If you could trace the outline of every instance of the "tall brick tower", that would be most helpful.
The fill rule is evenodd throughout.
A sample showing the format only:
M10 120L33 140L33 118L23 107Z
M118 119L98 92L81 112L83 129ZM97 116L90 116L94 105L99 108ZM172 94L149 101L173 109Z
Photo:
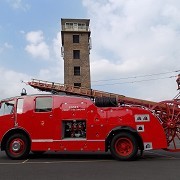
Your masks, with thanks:
M90 20L88 19L61 19L61 30L62 44L61 53L64 59L64 84L69 84L69 85L82 87L91 88L90 73L90 60L89 56L91 47L90 35L91 33L89 28L89 24Z

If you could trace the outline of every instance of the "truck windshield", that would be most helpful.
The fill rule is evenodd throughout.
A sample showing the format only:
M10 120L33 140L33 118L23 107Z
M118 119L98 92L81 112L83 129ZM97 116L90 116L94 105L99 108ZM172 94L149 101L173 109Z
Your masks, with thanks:
M6 102L2 102L0 108L0 116L11 114L14 112L14 106L15 102L13 101L8 101Z

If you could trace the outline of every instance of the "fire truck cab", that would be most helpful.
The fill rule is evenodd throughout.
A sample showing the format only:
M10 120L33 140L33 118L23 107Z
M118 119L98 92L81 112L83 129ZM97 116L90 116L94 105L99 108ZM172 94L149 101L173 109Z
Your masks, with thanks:
M89 98L46 94L41 95L26 95L7 99L0 101L0 142L1 150L6 152L7 156L12 159L20 159L27 158L30 152L37 153L42 153L48 151L91 151L95 152L100 151L104 152L110 150L113 157L118 160L131 160L135 158L139 150L141 151L146 150L167 148L167 140L162 125L155 115L148 109L140 107L121 106L113 107L97 107L94 101Z

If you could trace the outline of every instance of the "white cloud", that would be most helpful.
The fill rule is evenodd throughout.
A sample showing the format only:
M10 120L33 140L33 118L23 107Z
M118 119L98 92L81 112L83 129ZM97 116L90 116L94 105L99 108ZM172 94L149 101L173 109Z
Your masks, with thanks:
M61 32L58 32L56 38L54 38L53 43L53 48L57 58L60 60L62 60L61 53Z
M24 87L27 91L27 93L33 93L37 92L37 91L21 82L23 80L29 80L32 78L27 75L22 73L21 73L6 69L1 67L0 70L0 74L4 77L0 79L1 88L0 89L0 99L2 99L19 95Z
M22 34L25 34L25 31L23 30L18 31Z
M60 32L58 32L56 36L52 41L50 45L46 47L46 45L44 41L44 37L42 31L38 31L33 33L31 32L26 34L26 37L28 37L28 41L30 44L26 46L27 51L33 55L34 56L44 58L49 55L43 53L52 51L51 52L52 58L52 62L49 66L45 66L38 71L35 76L33 74L33 77L24 73L17 72L13 70L1 67L0 68L0 74L4 77L0 79L1 88L0 89L0 99L16 96L21 94L22 88L26 89L28 94L38 93L40 92L27 85L23 83L21 83L21 81L25 81L25 82L29 81L33 78L37 79L50 81L63 83L63 68L64 70L63 62L64 62L60 54L61 41L60 40ZM6 47L11 47L11 45L7 42L2 45L3 49L6 45ZM41 55L37 54L41 52ZM0 49L1 51L1 47L0 45ZM48 50L45 49L47 48Z
M65 81L63 80L64 74L63 76L64 68L64 62L62 57L61 56L61 50L60 52L61 46L61 32L58 32L56 36L53 40L50 48L53 61L49 67L45 69L41 69L39 72L38 78L41 79L51 81L63 83Z
M25 11L26 11L30 9L30 5L27 3L23 1L25 0L6 0L10 5L13 9L19 9Z
M61 45L61 32L58 32L56 36L52 41L47 47L50 55L51 52L51 61L50 65L45 68L39 70L38 74L37 72L37 77L34 78L50 81L63 83L63 77L64 67L63 63L64 63L63 59L61 56L61 51L60 53ZM30 33L28 37L29 41L31 44L27 46L26 45L26 50L35 56L40 56L39 52L41 52L41 59L43 55L43 53L47 52L45 47L41 46L42 44L43 46L44 39L43 35L39 31L39 33ZM46 54L44 54L44 57L46 57ZM37 34L38 34L40 35L38 36ZM45 43L44 46L46 45Z
M29 44L25 47L25 50L29 53L34 57L37 58L41 58L47 60L50 58L50 52L49 47L44 40L44 36L42 31L38 30L40 31L32 31L27 33L26 36L26 40L27 40Z
M26 46L25 50L31 54L33 56L37 58L39 57L43 59L49 59L49 49L48 45L44 42L42 42L38 44L31 44Z
M27 33L26 35L26 39L29 43L36 44L40 43L44 40L44 36L42 31L40 30L38 31L32 31Z
M6 42L2 45L0 45L0 53L1 53L8 49L12 49L13 47L13 45L9 44L11 43Z
M83 6L87 9L91 22L90 22L92 33L91 32L93 47L91 54L91 67L92 81L100 79L117 79L122 77L126 77L147 74L166 72L180 69L179 61L180 55L180 20L179 22L180 14L180 2L176 0L171 1L167 0L158 0L160 1L152 0L108 0L104 1L100 0L83 0ZM175 78L169 79L168 78L164 80L152 81L137 83L106 86L95 86L98 82L92 82L94 87L103 88L100 90L111 91L119 93L123 92L127 95L147 99L170 99L176 94L176 85ZM154 76L151 78L162 78L162 76ZM113 84L114 81L109 81L108 84ZM117 82L121 83L122 79Z
M10 44L6 42L5 41L4 46L5 48L10 49L14 47Z

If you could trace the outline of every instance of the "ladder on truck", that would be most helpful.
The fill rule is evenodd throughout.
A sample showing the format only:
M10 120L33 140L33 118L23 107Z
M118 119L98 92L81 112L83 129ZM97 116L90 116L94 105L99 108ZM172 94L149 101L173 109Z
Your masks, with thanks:
M82 87L76 87L64 84L46 81L34 79L33 78L31 82L30 80L27 84L41 91L44 91L54 93L64 93L70 95L83 96L91 98L95 98L103 99L110 98L108 99L114 98L121 106L121 103L125 105L134 106L139 106L143 108L145 107L151 110L151 111L159 120L163 128L167 138L168 147L166 150L174 152L180 152L180 104L179 93L176 98L172 100L168 100L160 102L156 102L144 100L128 97L122 95L95 90ZM99 106L102 107L106 107L104 106Z
M32 79L32 81L29 81L28 84L29 85L38 90L43 91L54 93L64 93L70 95L84 96L87 97L92 98L105 97L114 98L121 104L131 105L142 106L149 108L151 108L157 104L157 102L150 101L146 100L139 99L123 96L125 95L114 94L116 93L110 93L102 91L90 89L83 87L75 87L70 85L52 82L35 79Z

